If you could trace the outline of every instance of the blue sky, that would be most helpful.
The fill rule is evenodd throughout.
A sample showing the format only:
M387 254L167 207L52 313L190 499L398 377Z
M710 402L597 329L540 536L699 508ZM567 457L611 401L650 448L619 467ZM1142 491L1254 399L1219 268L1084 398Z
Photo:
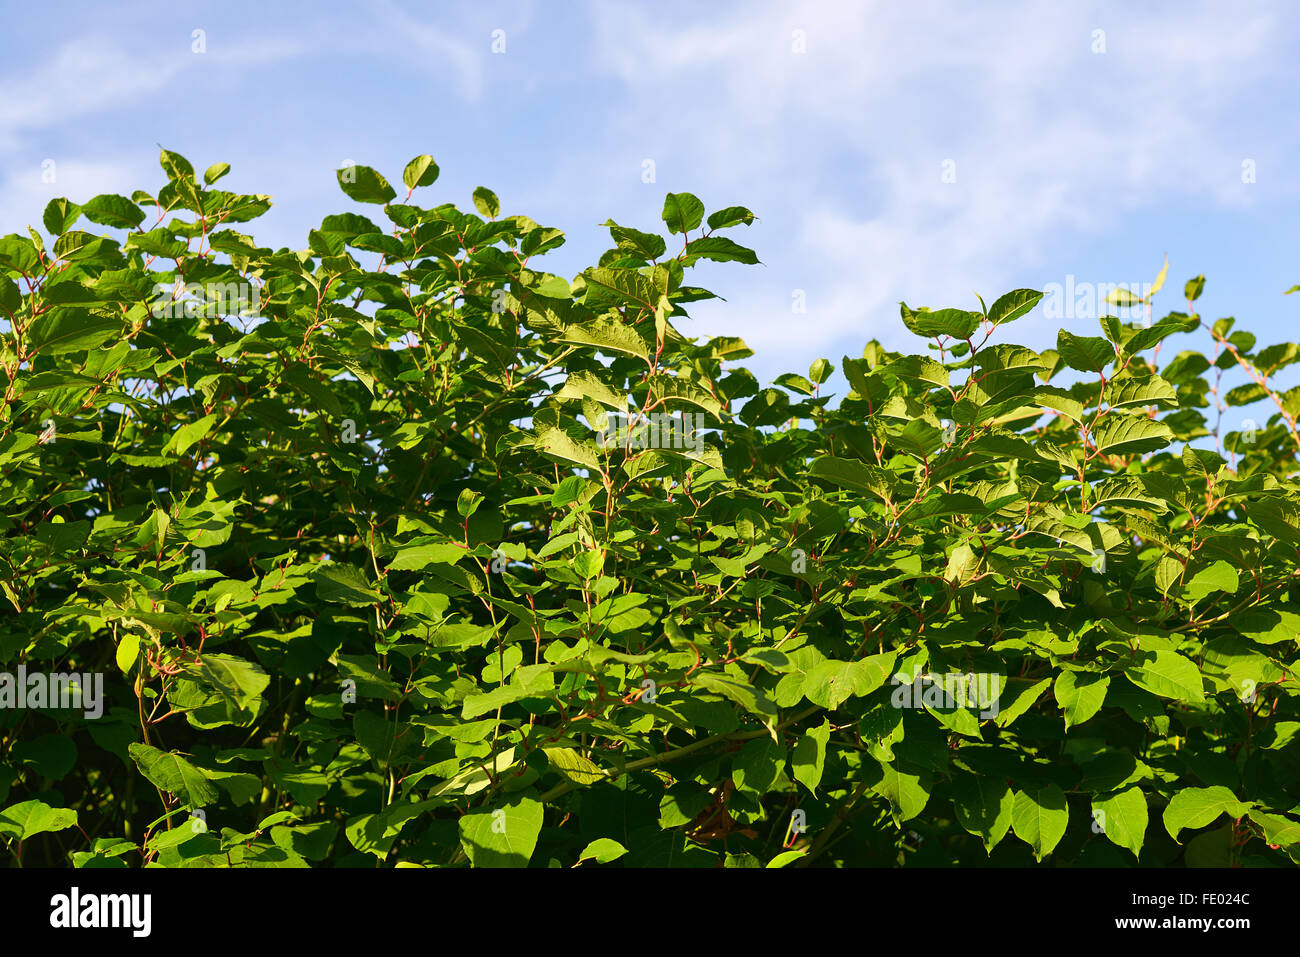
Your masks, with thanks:
M1182 307L1182 282L1204 272L1203 316L1232 316L1266 342L1295 337L1300 297L1282 293L1299 282L1299 5L1285 2L1215 3L699 2L248 2L60 3L9 5L0 34L0 234L38 223L46 201L161 186L158 143L187 156L200 169L220 160L234 165L223 188L273 194L276 205L252 230L264 244L306 247L306 231L328 213L353 207L336 185L334 169L349 160L376 167L395 182L411 156L431 152L443 171L438 182L415 197L425 206L452 201L467 209L478 184L497 191L504 209L565 230L569 241L546 268L571 277L610 244L603 220L654 230L666 191L691 191L711 209L745 204L761 219L734 237L755 248L764 265L711 264L695 277L729 301L694 305L688 335L741 335L759 353L746 363L762 378L805 369L817 357L857 356L870 337L912 352L925 349L900 326L897 304L973 307L1010 289L1067 282L1151 282L1168 253L1170 279L1156 299L1155 318ZM1038 310L1007 333L1038 349L1054 344L1057 326L1096 335L1095 317L1051 321ZM795 289L805 290L807 312L790 310ZM53 159L57 180L42 182L42 162ZM655 163L655 183L642 182L645 159ZM504 31L505 52L491 51L496 30ZM206 52L194 53L194 31L202 29Z

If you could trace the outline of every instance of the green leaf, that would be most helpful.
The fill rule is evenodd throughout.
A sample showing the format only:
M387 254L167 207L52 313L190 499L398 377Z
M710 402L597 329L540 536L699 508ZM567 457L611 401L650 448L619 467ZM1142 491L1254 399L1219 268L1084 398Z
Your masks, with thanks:
M1127 848L1139 859L1148 822L1148 810L1146 797L1138 786L1134 786L1104 798L1093 798L1094 829L1100 828L1107 838L1119 846Z
M1264 386L1257 383L1251 382L1230 389L1224 396L1225 403L1229 406L1238 406L1247 405L1268 397L1268 391Z
M535 448L539 451L562 460L600 472L602 468L599 448L593 443L576 441L566 433L556 428L550 428L540 431L535 440Z
M483 186L478 186L473 192L473 201L476 208L483 216L494 219L499 215L500 209L499 201L495 193Z
M654 396L660 400L674 400L702 409L720 419L723 410L721 404L714 396L681 377L660 374L648 377L645 381Z
M355 201L366 203L385 204L391 202L397 194L383 176L373 169L366 166L354 165L337 171L338 182L343 192Z
M1012 813L1012 826L1016 835L1030 845L1037 861L1041 861L1052 852L1064 834L1068 823L1068 812L1065 795L1057 784L1051 784L1043 788L1035 790L1019 791L1015 792Z
M349 820L345 828L345 834L350 843L360 852L371 854L381 859L385 859L408 823L426 813L441 802L431 801L391 805L376 814L360 815Z
M982 320L981 314L968 311L955 309L946 309L934 311L924 310L912 310L905 303L901 303L900 311L905 326L915 334L928 338L945 336L950 338L963 340L972 336Z
M389 571L412 570L422 569L434 564L454 564L469 554L466 549L453 543L435 544L409 547L401 549L387 567Z
M330 562L317 567L312 577L316 584L317 594L323 601L356 606L373 604L382 598L365 577L360 570L353 566Z
M11 315L22 307L22 295L16 283L0 272L0 308Z
M133 229L145 220L146 213L124 196L113 194L102 194L94 197L82 205L81 210L87 219L97 224L124 229Z
M493 760L469 765L448 780L434 787L429 793L433 797L450 794L471 796L484 790L496 779L513 767L516 762L513 748L508 748L497 754ZM488 770L492 770L489 778Z
M387 768L391 759L397 738L398 726L396 722L389 721L382 715L372 711L360 710L353 717L353 730L356 741L382 770Z
M979 559L968 544L962 543L953 548L948 560L943 576L944 580L951 584L958 585L972 577L978 571Z
M1147 509L1160 514L1168 511L1169 506L1162 500L1147 492L1144 486L1136 479L1126 476L1121 476L1104 480L1094 487L1089 498L1089 511L1106 506L1113 507Z
M823 479L837 486L873 494L884 500L889 501L895 479L893 473L883 468L862 463L858 461L830 456L821 456L808 467L808 473L810 477Z
M554 394L556 399L575 398L588 398L617 410L624 410L628 407L625 394L606 383L593 372L582 370L571 374L565 382L563 387Z
M953 802L958 821L965 830L981 839L987 852L991 852L1006 834L1012 823L1014 801L1011 789L1005 781L980 775L962 775L954 780L954 791Z
M203 176L204 184L210 186L226 175L230 171L231 167L229 163L223 162L219 162L211 166L204 172Z
M1044 678L1030 684L1018 682L1008 687L1015 689L1015 693L1009 696L1009 700L1001 703L1000 709L995 719L995 723L1000 727L1008 727L1019 717L1035 704L1041 695L1051 684L1051 678Z
M1122 308L1136 305L1144 301L1134 292L1121 286L1111 290L1107 295L1106 302Z
M1300 613L1277 607L1250 609L1233 618L1233 624L1239 633L1252 640L1264 644L1275 644L1280 642L1294 640L1300 636Z
M471 695L465 698L462 707L461 716L466 722L527 698L547 695L554 689L553 664L543 663L519 667L512 676L509 684L500 686L486 693Z
M1177 394L1171 385L1159 376L1154 375L1148 377L1124 379L1111 384L1106 396L1107 403L1113 408L1141 405L1154 405L1162 403L1169 405L1177 405Z
M1134 355L1160 342L1169 336L1177 333L1193 331L1199 326L1198 320L1179 314L1173 314L1156 322L1149 327L1138 329L1124 345L1123 350L1126 355ZM1204 358L1200 357L1207 367L1208 365Z
M27 338L27 345L31 351L47 355L57 355L96 348L111 338L120 335L122 331L122 321L92 314L83 309L67 307L56 307L37 317L30 327Z
M1283 848L1288 848L1300 843L1300 824L1282 815L1272 814L1252 809L1249 813L1250 819L1261 827L1266 842L1272 845L1277 845Z
M651 311L656 308L661 294L648 277L635 269L625 268L600 267L587 270L583 275L588 285L586 301L590 306L598 306L608 303L632 306Z
M595 347L609 353L621 353L648 359L655 349L638 331L620 321L604 318L600 318L588 323L569 325L559 337L559 342Z
M661 236L618 225L612 220L607 220L603 225L609 227L611 235L619 249L646 260L655 260L662 256L666 250L666 243Z
M780 869L807 855L807 848L797 848L792 850L784 851L778 854L770 860L766 867Z
M756 253L751 249L740 245L725 237L705 237L691 241L687 248L688 256L723 262L733 261L752 265L759 263Z
M1098 454L1120 455L1137 454L1154 451L1165 447L1174 437L1173 431L1163 422L1136 415L1115 412L1105 416L1092 435Z
M56 237L61 236L68 231L80 216L82 211L81 207L65 198L58 198L48 201L43 214L43 223L49 233Z
M921 356L904 356L884 367L884 371L906 378L918 380L943 388L949 386L949 374L947 369L935 360Z
M793 777L815 795L823 774L826 749L831 730L829 720L824 719L820 726L808 730L800 736L791 754L791 764Z
M123 635L119 641L115 656L115 661L121 671L125 674L129 673L138 660L140 651L140 638L134 634L128 633Z
M747 682L730 677L709 672L700 672L692 676L692 682L705 689L720 694L742 706L746 711L764 718L774 718L778 713L778 709L764 693Z
M170 181L185 179L193 180L195 176L195 170L191 163L184 157L177 153L162 149L160 155L160 164Z
M425 153L411 160L403 170L403 183L411 190L416 188L430 185L437 180L440 171L432 156Z
M1044 293L1039 291L1027 289L1018 289L1007 293L997 299L988 312L988 319L995 325L1011 322L1025 315L1034 308L1043 297Z
M873 787L874 791L889 801L894 821L898 825L915 817L923 811L930 797L930 773L923 770L905 770L895 763L881 764L883 776Z
M475 513L481 504L484 498L482 493L466 487L459 492L457 500L457 508L458 514L467 519Z
M787 754L787 748L767 737L759 737L746 742L735 756L732 763L732 778L737 789L761 796L771 789L780 778Z
M1216 591L1221 591L1229 595L1234 594L1240 585L1236 569L1225 561L1218 560L1195 574L1184 590L1184 597L1190 602L1194 603Z
M136 742L127 746L130 756L144 777L155 786L176 796L188 808L198 808L213 804L220 798L217 790L200 769L175 752L164 752L149 745Z
M751 211L743 207L734 206L722 209L710 214L707 219L707 224L710 230L716 230L740 224L751 225L755 217Z
M572 748L556 748L543 749L550 767L566 779L580 786L586 786L604 779L606 775L597 765Z
M1103 705L1110 682L1109 676L1082 672L1065 670L1058 675L1054 687L1056 700L1064 712L1066 730L1084 723L1096 715Z
M1061 329L1058 334L1057 349L1061 359L1070 368L1084 372L1102 372L1115 358L1115 347L1104 338L1078 336Z
M211 770L205 768L198 768L205 776L229 794L234 803L238 805L246 804L261 792L263 785L262 779L258 776L250 773Z
M808 672L803 687L804 695L812 703L832 711L851 697L865 696L883 685L891 672L897 654L890 652L850 662L830 660L823 661Z
M56 781L63 780L77 763L77 746L71 737L55 734L44 734L15 743L9 755L16 765L31 769L39 778L46 778Z
M206 437L217 419L217 415L210 414L191 422L187 423L176 430L164 450L179 455L183 455L193 446Z
M578 862L593 860L600 864L609 863L627 854L627 850L622 844L609 838L598 838L587 845L579 857Z
M685 233L700 226L704 212L704 206L698 198L689 193L667 193L662 214L662 219L672 234Z
M1240 801L1228 788L1218 785L1207 787L1183 787L1176 792L1164 811L1163 818L1166 829L1176 842L1182 830L1203 828L1225 813L1235 820L1244 817L1255 803Z
M458 819L461 844L474 867L525 867L531 859L543 822L543 807L541 803L529 797L518 797L514 802L485 811L465 814Z
M57 240L54 245L54 251L57 258L68 262L77 261L83 261L101 253L110 241L87 232L74 230L66 233Z
M33 799L9 806L0 812L0 833L24 842L37 834L55 832L78 826L78 811L66 808L54 808L39 800Z
M1134 662L1124 667L1124 674L1135 684L1159 696L1175 700L1196 703L1202 703L1204 698L1201 672L1192 661L1173 651L1162 650L1153 652L1140 652Z

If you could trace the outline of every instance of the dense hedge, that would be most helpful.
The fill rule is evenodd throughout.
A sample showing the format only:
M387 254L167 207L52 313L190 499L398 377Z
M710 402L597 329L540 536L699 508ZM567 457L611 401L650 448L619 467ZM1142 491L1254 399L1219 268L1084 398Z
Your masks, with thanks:
M758 262L735 238L754 215L669 193L662 217L670 238L608 223L614 247L573 281L541 271L539 256L563 243L561 232L500 211L490 190L475 191L476 214L410 203L438 174L427 155L406 167L404 198L369 167L339 170L342 191L375 211L326 216L301 251L265 249L239 228L269 208L269 197L218 190L225 163L198 177L186 159L164 150L160 192L49 203L43 227L0 238L0 670L0 832L11 863L67 865L668 865L1289 864L1300 859L1300 759L1297 433L1300 389L1278 394L1269 377L1300 357L1294 342L1256 350L1253 336L1195 315L1202 278L1187 283L1187 310L1156 321L1103 317L1098 337L1061 333L1054 351L1010 345L1003 327L1032 310L1042 294L1019 289L976 311L901 308L923 355L890 353L875 342L840 365L852 392L827 396L828 360L765 387L736 362L752 354L738 338L688 338L687 305L714 296L685 278L697 260ZM1275 401L1269 421L1223 434L1225 408ZM1171 353L1178 336L1201 329L1216 351Z

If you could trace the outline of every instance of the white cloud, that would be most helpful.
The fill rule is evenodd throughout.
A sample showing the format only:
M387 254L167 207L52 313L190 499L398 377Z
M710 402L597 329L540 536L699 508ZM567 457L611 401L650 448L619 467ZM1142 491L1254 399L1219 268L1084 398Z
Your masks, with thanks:
M791 352L791 326L808 358L836 343L859 343L874 335L903 344L896 304L974 307L974 290L995 297L1016 278L1060 260L1127 217L1178 197L1223 206L1250 202L1238 175L1249 135L1225 139L1223 131L1245 123L1240 112L1273 83L1287 10L1274 4L1232 9L1208 3L1136 11L1110 3L1080 7L1023 3L977 8L954 1L921 4L867 3L750 4L713 11L710 22L685 24L642 8L593 4L596 67L621 82L628 98L611 118L609 141L646 140L647 125L664 148L659 168L685 170L682 189L761 197L763 222L748 235L769 268L746 277L732 309L718 310L708 323ZM1260 152L1277 159L1283 137L1294 147L1295 131L1258 138L1265 116L1253 115L1247 125ZM795 286L808 289L809 313L792 317L788 297ZM791 30L803 29L808 53L791 52ZM1107 53L1092 53L1093 30L1106 29ZM945 158L956 161L956 183L940 181Z
M13 151L21 145L23 134L35 130L61 126L87 114L125 108L160 89L185 66L185 58L179 54L168 57L136 57L107 38L87 36L63 45L55 51L47 64L29 75L2 78L5 94L0 100L0 153Z
M41 216L50 199L65 196L85 200L102 193L122 193L129 195L135 187L135 173L131 164L123 159L108 159L97 162L74 160L57 160L53 169L54 183L43 182L43 168L38 165L28 169L8 168L7 174L0 182L0 222L5 226L0 232L24 232L28 225L42 231Z
M213 24L204 56L190 53L188 29L157 28L176 42L164 48L119 23L86 23L86 36L60 46L28 72L0 73L0 174L4 223L35 221L49 196L125 192L158 179L151 141L163 137L196 160L214 146L237 167L226 185L274 193L284 205L261 229L317 220L322 197L338 198L327 168L351 154L357 130L319 128L300 96L247 95L303 82L296 59L309 61L312 83L353 85L384 100L356 121L379 152L428 135L450 174L480 157L500 163L501 146L515 140L540 149L511 152L511 175L496 183L508 205L573 231L575 269L607 215L629 225L652 226L666 190L696 191L709 207L749 204L760 221L732 234L757 250L764 266L711 266L699 281L729 298L727 305L697 304L692 329L746 336L759 349L755 369L856 349L872 335L903 345L896 305L973 305L975 289L990 298L1013 285L1058 282L1088 244L1171 208L1250 207L1298 190L1290 165L1298 130L1274 120L1294 86L1281 47L1298 16L1280 2L1237 9L1205 1L1132 9L1118 2L1069 5L1023 1L978 8L959 2L751 2L722 5L591 3L587 29L535 2L452 11L380 0L359 17L353 11L272 22L256 33L236 22ZM190 136L178 110L184 88L205 78L227 123L242 110L256 111L256 135L233 145L200 121ZM536 108L537 126L503 129L490 143L472 131L503 110L497 97ZM45 150L59 151L59 184L39 183L39 162ZM1261 183L1245 189L1239 178L1243 158L1257 160ZM510 54L492 57L490 31L507 29ZM121 132L89 138L83 119L99 128L122 117ZM789 311L794 288L808 292L807 314ZM641 161L657 163L657 183L640 184ZM1107 53L1089 51L1096 28L1106 29ZM944 159L956 161L956 184L939 179ZM793 53L794 30L802 31L808 52ZM564 101L536 101L561 89Z
M194 53L187 35L169 48L151 50L143 54L102 33L87 33L61 45L39 69L0 77L4 95L0 100L0 154L19 150L34 131L66 129L77 118L149 109L151 97L164 93L184 72L202 70L210 65L247 67L273 64L302 55L312 48L304 41L293 37L212 35L206 38L206 53Z
M477 49L466 40L452 32L415 18L389 0L385 0L374 8L380 12L376 30L372 31L360 26L360 34L350 33L346 47L354 53L358 45L369 48L377 55L390 56L394 53L394 37L400 37L403 44L414 44L416 54L423 54L427 59L416 59L403 50L402 63L439 75L450 69L463 96L475 101L481 97L484 83L483 57L490 54L490 33L482 35L481 48Z

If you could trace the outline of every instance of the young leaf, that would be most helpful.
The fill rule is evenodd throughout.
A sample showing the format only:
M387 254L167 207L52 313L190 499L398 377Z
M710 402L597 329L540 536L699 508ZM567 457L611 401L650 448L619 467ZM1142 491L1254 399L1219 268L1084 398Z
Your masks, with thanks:
M475 206L481 214L490 219L495 219L499 214L500 210L499 201L495 193L485 187L479 186L473 192L473 199Z
M1166 829L1172 838L1177 841L1182 830L1202 828L1226 813L1235 820L1245 816L1254 803L1240 801L1228 788L1218 785L1207 787L1185 787L1177 791L1165 809L1163 819Z
M218 792L201 770L176 752L165 752L144 743L131 743L128 748L130 756L145 778L157 787L174 795L187 807L198 808L215 803L219 797Z
M1068 813L1065 796L1058 785L1050 784L1043 788L1015 793L1012 811L1012 825L1016 835L1030 845L1036 858L1040 862L1052 852L1065 832L1068 821Z
M354 165L337 171L338 182L343 192L355 201L367 203L382 204L391 202L396 196L395 191L381 174L367 166Z
M704 206L698 198L689 193L667 193L661 218L672 234L685 233L698 227L702 221Z
M519 797L510 803L479 812L463 814L459 820L460 842L473 867L525 867L531 859L543 822L543 805L533 798Z
M437 180L440 171L432 156L425 153L411 160L403 170L403 183L411 190L420 187L430 185Z
M1043 293L1038 291L1026 289L1017 289L998 298L988 312L988 318L991 323L998 325L1010 322L1025 315L1034 308L1043 297Z

